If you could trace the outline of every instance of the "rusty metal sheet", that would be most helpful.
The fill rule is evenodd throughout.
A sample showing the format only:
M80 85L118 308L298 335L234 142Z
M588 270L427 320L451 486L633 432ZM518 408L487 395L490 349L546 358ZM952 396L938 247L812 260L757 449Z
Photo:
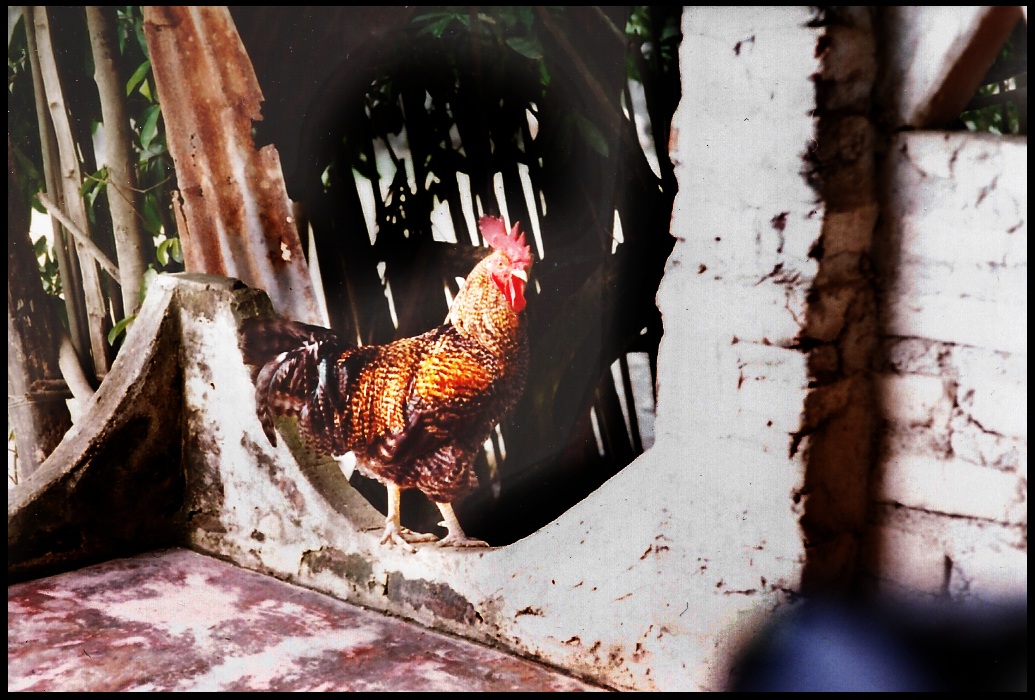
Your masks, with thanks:
M112 561L74 572L8 587L8 690L58 691L171 690L218 691L382 690L397 691L573 691L598 689L538 664L355 607L321 594L179 548Z
M252 122L262 119L260 108L263 97L251 63L226 7L145 7L144 27L166 128L169 149L174 159L181 196L175 207L187 271L236 277L268 292L279 314L308 323L322 323L294 221L277 151L272 145L256 150L251 134Z

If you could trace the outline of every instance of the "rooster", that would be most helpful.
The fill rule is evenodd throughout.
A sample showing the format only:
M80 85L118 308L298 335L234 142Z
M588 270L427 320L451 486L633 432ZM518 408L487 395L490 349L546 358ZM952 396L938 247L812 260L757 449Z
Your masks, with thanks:
M456 294L444 324L423 334L379 346L351 346L329 329L275 318L253 318L243 321L244 360L253 367L258 419L272 445L277 445L273 416L297 415L300 432L310 448L339 460L353 451L359 471L385 484L389 495L386 523L381 543L409 548L410 543L436 541L435 535L412 532L400 525L400 491L417 487L437 505L449 534L437 542L440 546L473 547L489 545L465 535L451 504L477 487L474 459L495 425L517 401L524 387L528 361L524 292L532 256L516 223L509 234L502 219L484 216L478 224L492 252L476 265Z

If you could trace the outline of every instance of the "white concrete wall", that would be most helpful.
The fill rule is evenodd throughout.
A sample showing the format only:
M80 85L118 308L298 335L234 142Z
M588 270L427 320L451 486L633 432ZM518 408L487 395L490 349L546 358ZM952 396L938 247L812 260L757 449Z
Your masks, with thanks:
M670 149L679 182L671 230L677 241L658 296L665 318L665 336L659 364L659 398L657 430L660 439L679 441L714 439L735 441L786 459L790 433L798 430L807 384L804 354L790 348L805 323L805 296L818 268L807 252L819 236L823 217L815 195L801 176L803 156L815 132L809 113L816 100L810 76L819 69L814 46L822 30L805 28L810 13L802 8L739 10L686 9L684 13L684 38L680 56L684 95L674 119ZM780 232L772 221L784 215L786 227ZM716 485L724 483L720 470L715 470Z

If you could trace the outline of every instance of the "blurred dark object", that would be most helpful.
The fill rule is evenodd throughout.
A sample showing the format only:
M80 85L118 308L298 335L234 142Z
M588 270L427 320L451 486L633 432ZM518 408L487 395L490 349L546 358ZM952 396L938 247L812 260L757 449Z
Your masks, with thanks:
M1025 691L1027 687L1027 632L1026 599L1005 604L973 604L861 605L813 600L775 619L746 649L732 669L731 691Z

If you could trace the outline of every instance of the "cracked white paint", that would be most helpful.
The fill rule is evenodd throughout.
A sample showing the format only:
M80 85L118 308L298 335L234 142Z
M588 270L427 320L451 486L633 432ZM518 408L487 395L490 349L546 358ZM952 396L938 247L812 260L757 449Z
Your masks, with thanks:
M967 132L912 132L899 135L892 143L885 176L888 196L885 206L886 232L894 247L887 252L896 259L887 263L885 321L889 335L920 337L1001 351L1027 353L1026 299L1027 283L1027 139L971 134Z
M878 468L878 502L898 504L890 511L879 505L872 540L879 550L877 565L879 586L888 592L988 599L1021 594L1027 587L1027 139L956 132L911 132L898 135L892 142L885 172L883 256L876 261L882 274L888 373L877 378L887 425L883 458Z

